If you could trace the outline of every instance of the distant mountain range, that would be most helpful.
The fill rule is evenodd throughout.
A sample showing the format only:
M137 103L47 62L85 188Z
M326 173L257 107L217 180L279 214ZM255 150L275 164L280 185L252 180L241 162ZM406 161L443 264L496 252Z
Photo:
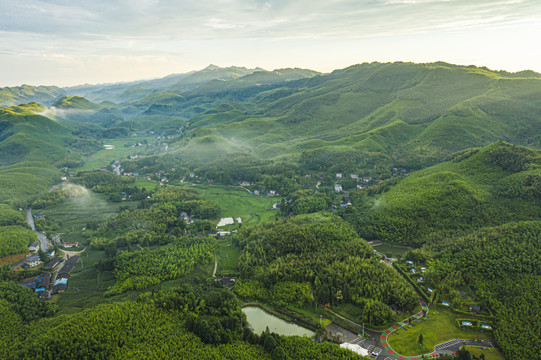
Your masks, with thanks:
M444 63L417 64L400 62L360 64L326 74L304 69L282 69L270 71L240 67L222 68L212 65L200 71L173 75L160 79L117 84L87 85L66 88L36 87L5 88L0 90L1 105L6 106L21 102L35 101L58 110L71 110L56 113L55 118L63 125L93 136L109 136L126 134L127 130L165 132L182 127L191 135L172 148L179 158L188 160L193 167L239 154L257 159L294 161L311 170L330 170L340 172L361 172L385 177L394 166L417 169L438 163L453 153L467 148L483 146L500 140L541 149L541 74L530 71L513 73L472 66L461 66ZM202 154L216 154L209 158Z

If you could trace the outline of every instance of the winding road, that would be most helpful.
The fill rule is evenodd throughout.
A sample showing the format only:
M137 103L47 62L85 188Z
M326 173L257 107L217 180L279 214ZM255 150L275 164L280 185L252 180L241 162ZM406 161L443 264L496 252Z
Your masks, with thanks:
M37 231L35 227L34 220L32 215L32 211L31 207L29 207L26 213L26 217L27 221L31 228L33 230L36 232L40 245L41 250L45 252L48 250L49 246L49 242L47 238L44 233Z

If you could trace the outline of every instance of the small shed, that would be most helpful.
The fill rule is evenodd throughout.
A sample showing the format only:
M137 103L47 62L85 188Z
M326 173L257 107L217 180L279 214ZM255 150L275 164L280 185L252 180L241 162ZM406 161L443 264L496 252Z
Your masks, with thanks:
M39 250L40 246L38 242L33 242L28 245L28 250L33 253L37 252Z

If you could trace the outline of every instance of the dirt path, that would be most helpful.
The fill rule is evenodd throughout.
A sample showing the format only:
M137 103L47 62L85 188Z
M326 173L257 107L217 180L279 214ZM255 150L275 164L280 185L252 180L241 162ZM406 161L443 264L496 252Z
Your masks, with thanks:
M62 250L64 253L64 258L65 260L68 256L70 257L80 254L85 251L86 247L79 251L74 251Z
M217 262L217 258L216 254L214 254L214 258L215 260L214 264L214 268L212 276L215 278L216 270L217 272L217 267L218 263Z

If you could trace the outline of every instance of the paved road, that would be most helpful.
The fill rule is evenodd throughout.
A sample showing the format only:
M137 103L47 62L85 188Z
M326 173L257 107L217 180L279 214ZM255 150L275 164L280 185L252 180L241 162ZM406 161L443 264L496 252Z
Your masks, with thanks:
M33 230L36 232L38 239L40 243L40 247L43 252L47 251L49 247L49 243L45 235L41 232L36 231L33 217L32 216L32 210L30 206L27 210L26 217L27 221L31 228Z
M491 341L486 340L464 339L454 339L434 346L435 351L438 355L447 354L452 354L458 351L463 346L471 346L487 348L496 348L495 344Z

